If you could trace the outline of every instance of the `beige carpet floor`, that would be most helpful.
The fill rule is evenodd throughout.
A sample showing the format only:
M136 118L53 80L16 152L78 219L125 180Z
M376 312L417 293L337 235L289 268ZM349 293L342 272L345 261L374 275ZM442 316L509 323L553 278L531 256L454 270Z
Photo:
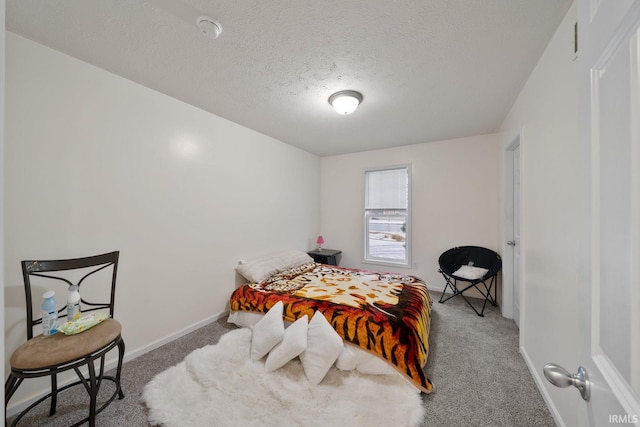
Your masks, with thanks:
M435 385L435 392L422 396L426 410L425 427L502 426L536 427L555 426L554 422L518 350L518 330L514 322L501 317L498 307L488 306L484 318L477 316L459 297L442 304L437 303L438 294L431 292L434 300L430 340L430 352L425 372ZM216 343L221 335L235 328L223 318L125 364L122 375L125 399L115 401L98 416L97 425L102 427L147 426L147 409L140 399L143 387L158 373L178 363L192 351L205 345ZM83 417L88 398L84 390L76 387L60 395L58 399L58 413L52 418L47 417L47 403L41 404L20 421L19 426L66 426ZM105 383L101 395L107 395L112 389L110 383Z

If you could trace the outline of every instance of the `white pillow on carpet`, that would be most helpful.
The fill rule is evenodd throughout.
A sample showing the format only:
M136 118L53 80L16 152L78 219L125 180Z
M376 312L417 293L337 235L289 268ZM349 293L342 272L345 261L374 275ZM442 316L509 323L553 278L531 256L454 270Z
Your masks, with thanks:
M334 365L339 369L343 371L351 371L356 369L358 357L356 352L349 344L345 343Z
M272 350L283 339L285 332L283 317L283 305L282 301L278 301L275 305L273 305L263 318L254 325L252 334L250 355L252 360L256 361L259 360Z
M343 342L341 338L329 323L321 312L316 311L308 326L307 343L307 349L299 355L306 376L312 384L319 384L325 376L335 361L342 350L343 346Z
M389 363L382 359L376 356L365 351L363 351L359 354L357 362L356 370L364 374L375 375L394 375L398 373Z
M308 315L306 315L298 319L286 329L282 341L273 348L268 355L265 364L266 369L271 372L280 368L288 362L302 353L307 348Z
M345 371L357 370L359 372L370 375L390 375L397 374L397 371L388 363L382 359L358 347L345 343L344 347L334 365L339 369Z

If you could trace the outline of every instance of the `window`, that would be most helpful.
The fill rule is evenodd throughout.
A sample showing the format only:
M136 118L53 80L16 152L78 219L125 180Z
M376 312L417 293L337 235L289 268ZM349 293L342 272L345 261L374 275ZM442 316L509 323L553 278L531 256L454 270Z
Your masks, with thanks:
M410 217L409 213L410 199L410 166L399 166L365 171L364 184L364 262L410 267Z

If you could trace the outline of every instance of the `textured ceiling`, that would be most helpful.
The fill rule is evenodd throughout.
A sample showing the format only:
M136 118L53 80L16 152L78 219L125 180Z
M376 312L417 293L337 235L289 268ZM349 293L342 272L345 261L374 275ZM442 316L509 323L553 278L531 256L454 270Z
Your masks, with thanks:
M492 133L496 131L568 8L572 0L152 0L6 0L6 29L299 148L324 156ZM326 99L334 92L346 89L358 90L365 96L361 107L350 116L340 116L331 109ZM204 37L195 26L199 15L209 15L220 22L224 30L216 41Z

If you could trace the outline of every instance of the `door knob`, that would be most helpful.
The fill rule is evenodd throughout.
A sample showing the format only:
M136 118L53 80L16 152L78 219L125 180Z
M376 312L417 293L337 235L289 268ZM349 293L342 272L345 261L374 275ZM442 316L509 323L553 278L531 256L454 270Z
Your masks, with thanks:
M544 366L543 372L545 376L550 383L558 387L564 388L572 385L580 390L582 398L586 401L590 401L590 384L586 369L581 366L578 367L578 372L575 374L571 374L564 368L556 364L549 363Z
M506 243L507 245L512 246L516 246L516 244L515 240L508 240Z

